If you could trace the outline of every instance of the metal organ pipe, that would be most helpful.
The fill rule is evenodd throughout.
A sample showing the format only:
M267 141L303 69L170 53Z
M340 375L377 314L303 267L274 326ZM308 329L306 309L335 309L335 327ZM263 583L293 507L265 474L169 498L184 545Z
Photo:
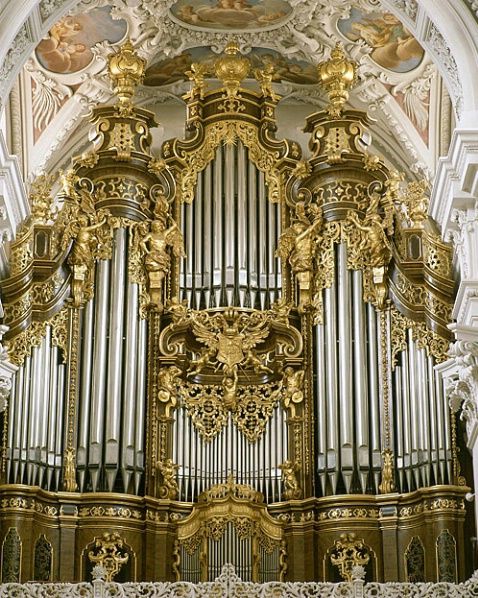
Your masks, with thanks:
M137 397L136 386L136 380L138 349L138 311L139 305L136 285L130 283L127 290L126 317L125 344L125 353L124 357L126 366L124 370L124 385L123 389L125 405L123 416L122 437L122 475L124 488L129 489L131 477L135 467L135 423L136 413L139 406L137 401L142 402L143 397Z
M108 335L108 296L110 263L104 259L97 263L97 285L95 291L95 336L93 370L91 394L91 405L90 436L88 462L93 492L98 489L100 468L103 462L103 451L105 404L106 378L107 341Z
M379 393L379 376L378 369L379 365L378 350L379 345L378 340L378 330L377 321L378 315L373 305L367 304L366 308L367 312L368 348L368 371L370 418L370 433L371 465L375 484L375 488L378 492L381 464L380 418Z
M357 460L362 492L366 491L369 466L369 410L368 401L366 348L364 314L366 307L363 302L362 272L353 270L352 274L353 294L353 341L354 377L355 418L356 428L355 432L356 442Z
M92 357L94 336L93 331L94 309L94 300L89 300L84 309L83 326L81 360L81 373L79 419L79 426L77 456L78 480L80 492L85 490L88 459L90 409L90 404L91 379L93 368Z
M108 366L106 408L105 445L105 461L108 489L112 492L114 485L118 468L122 394L121 390L122 370L123 326L125 275L126 264L124 258L126 254L125 247L125 238L126 232L124 228L120 228L115 231L115 239L111 267L110 292L110 308L108 355Z

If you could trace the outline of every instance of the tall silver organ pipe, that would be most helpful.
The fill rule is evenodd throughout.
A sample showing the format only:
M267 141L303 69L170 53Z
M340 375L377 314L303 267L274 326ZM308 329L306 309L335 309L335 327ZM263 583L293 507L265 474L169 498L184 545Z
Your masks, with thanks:
M347 249L344 243L336 247L336 266L334 283L323 291L323 323L316 326L314 334L314 359L317 455L317 489L321 494L378 492L381 468L383 406L382 401L382 377L390 373L381 372L381 333L379 315L374 306L363 301L363 272L347 269ZM417 488L450 481L452 458L449 415L442 385L434 368L434 361L413 337L411 329L407 333L407 348L398 355L398 364L392 372L390 406L391 437L395 456L399 491L413 490ZM390 329L384 331L387 336L387 348L390 343Z
M288 459L288 434L284 410L277 405L261 436L252 444L234 424L230 413L227 425L209 442L205 441L194 426L184 406L175 410L173 429L173 461L179 465L178 477L179 499L186 501L195 501L200 493L214 485L225 482L232 472L236 483L249 485L264 494L266 502L276 502L281 500L282 495L281 472L279 465Z
M182 206L182 231L185 241L186 256L181 277L181 287L183 298L187 298L189 306L195 309L202 309L223 306L236 306L266 309L279 297L281 287L280 262L274 255L280 232L280 207L268 201L264 175L249 161L247 149L239 140L236 145L221 145L217 150L214 160L199 174L194 202Z
M77 459L79 491L109 491L138 492L144 469L144 439L146 387L145 367L147 350L146 345L145 323L139 320L139 287L129 279L128 264L128 230L120 228L115 231L112 260L100 260L97 266L95 295L85 308L82 322L79 424ZM129 367L124 367L125 359Z

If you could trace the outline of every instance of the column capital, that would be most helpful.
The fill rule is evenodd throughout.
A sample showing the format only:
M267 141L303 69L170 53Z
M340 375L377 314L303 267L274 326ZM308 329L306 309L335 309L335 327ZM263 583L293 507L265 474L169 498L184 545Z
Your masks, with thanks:
M455 413L461 409L461 419L465 421L467 433L467 444L470 449L473 449L478 438L478 341L459 340L455 342L450 349L450 356L455 365L453 378L447 389L447 394L451 410Z

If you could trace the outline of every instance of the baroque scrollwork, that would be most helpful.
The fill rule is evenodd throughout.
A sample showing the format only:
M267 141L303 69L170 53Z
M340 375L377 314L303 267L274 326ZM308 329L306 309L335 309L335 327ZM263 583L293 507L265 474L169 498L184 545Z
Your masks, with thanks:
M371 556L369 548L365 544L363 540L357 538L355 533L345 533L340 535L340 539L336 541L333 548L330 553L330 562L338 568L342 579L349 581L353 580L356 567L364 567L369 563Z
M100 566L104 569L106 581L112 581L129 559L129 554L126 548L124 541L117 532L110 533L106 532L100 537L95 539L93 546L89 549L87 554L90 562Z

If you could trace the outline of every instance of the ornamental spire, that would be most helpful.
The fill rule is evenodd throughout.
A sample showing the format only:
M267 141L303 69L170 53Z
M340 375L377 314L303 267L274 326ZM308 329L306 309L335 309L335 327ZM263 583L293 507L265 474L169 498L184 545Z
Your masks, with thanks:
M135 92L136 87L141 83L144 77L146 61L135 52L133 45L130 40L127 40L118 51L108 57L108 71L113 86L113 90L119 101L119 112L123 114L127 114L131 112L132 106L132 98Z
M328 109L329 115L333 118L339 118L342 112L343 107L349 96L349 91L355 84L357 80L357 63L347 59L343 47L342 43L337 43L331 54L330 59L319 64L318 67L318 74L323 86L328 94L330 103Z

